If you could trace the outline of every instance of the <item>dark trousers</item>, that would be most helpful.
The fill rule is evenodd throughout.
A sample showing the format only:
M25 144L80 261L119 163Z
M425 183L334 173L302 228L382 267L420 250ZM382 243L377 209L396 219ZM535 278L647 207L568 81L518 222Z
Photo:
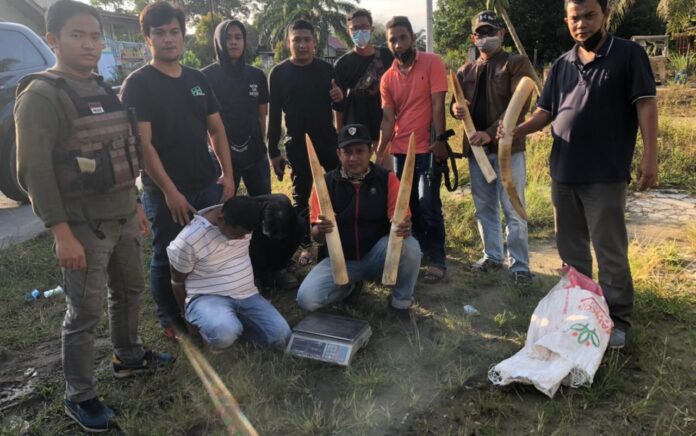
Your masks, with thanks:
M265 153L258 161L243 168L233 164L233 172L235 185L236 189L239 189L240 180L243 181L249 196L255 196L269 194L271 193L270 164Z
M409 206L412 213L413 233L420 244L423 254L427 256L428 264L446 269L445 238L445 229L440 192L442 177L441 173L434 174L432 170L433 153L416 154L414 169L413 184ZM397 176L401 178L405 163L406 155L396 154L394 159Z
M169 261L166 249L169 244L183 228L172 220L171 213L166 203L164 194L159 189L146 189L142 197L144 210L151 224L153 241L152 246L152 255L150 269L151 292L157 307L157 314L162 326L166 327L172 322L178 323L180 327L184 326L178 305L171 290ZM192 206L198 210L218 204L222 194L222 187L215 182L198 192L181 192Z
M634 297L634 292L628 257L628 239L624 216L627 182L604 184L564 184L552 181L552 200L554 205L556 240L559 254L564 263L572 266L585 275L592 278L592 260L590 242L597 258L599 274L599 283L605 295L615 327L625 330L630 329Z
M303 218L306 224L307 232L302 241L303 245L307 245L311 242L309 235L309 199L313 183L313 179L307 153L304 135L299 140L294 138L286 143L286 155L291 167L292 192L293 204L299 216ZM327 134L315 137L311 134L310 136L321 165L326 172L334 170L338 165L336 134L333 130L333 135Z

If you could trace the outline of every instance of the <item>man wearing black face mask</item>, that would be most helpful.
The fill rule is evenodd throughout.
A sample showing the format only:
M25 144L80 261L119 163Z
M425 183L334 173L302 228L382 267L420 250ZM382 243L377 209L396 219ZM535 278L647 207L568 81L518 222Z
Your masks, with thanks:
M513 280L517 283L529 283L532 279L529 266L527 222L516 213L502 185L498 157L498 142L495 136L498 123L503 117L516 86L524 76L532 77L531 64L523 56L502 51L502 40L505 33L495 13L491 11L482 11L472 19L472 41L482 54L477 61L467 63L458 70L457 75L467 101L471 102L470 110L476 131L470 141L464 136L464 148L469 159L470 177L473 197L476 209L476 218L483 245L483 257L472 266L475 271L485 272L501 268L505 257L500 209L501 204L505 218L509 267ZM523 202L526 180L525 149L525 137L519 137L513 141L511 156L513 179ZM494 183L488 183L468 146L483 147L498 177ZM453 98L450 108L453 116L462 120L465 108L458 106ZM524 110L518 122L524 121Z
M380 141L377 150L377 164L384 165L393 157L397 175L401 175L404 166L410 134L415 133L416 153L410 209L413 213L413 230L429 262L424 278L427 283L436 283L444 279L446 272L445 231L440 192L442 173L433 169L433 163L446 161L448 155L446 145L444 99L448 87L445 68L440 57L435 54L416 51L416 39L408 17L396 16L386 23L388 47L396 59L382 77L380 84L383 112ZM391 145L387 151L387 144Z
M576 45L555 62L546 82L536 110L532 118L518 126L512 133L518 138L552 124L553 145L550 160L557 246L563 262L574 267L587 276L592 276L591 242L595 251L599 268L599 282L604 292L615 325L608 346L621 349L626 343L626 334L631 325L634 292L627 254L628 243L624 215L627 185L631 178L631 163L635 147L637 130L640 125L643 142L643 152L637 172L636 188L643 191L657 183L657 110L655 85L648 58L643 49L635 43L615 37L604 30L608 14L607 0L565 0L566 22Z

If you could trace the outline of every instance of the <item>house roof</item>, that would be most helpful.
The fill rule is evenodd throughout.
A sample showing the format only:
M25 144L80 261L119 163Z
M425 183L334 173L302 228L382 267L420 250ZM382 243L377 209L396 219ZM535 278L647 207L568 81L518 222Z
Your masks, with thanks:
M346 44L342 41L336 37L332 35L329 35L327 43L328 43L328 45L335 49L346 49L348 48Z

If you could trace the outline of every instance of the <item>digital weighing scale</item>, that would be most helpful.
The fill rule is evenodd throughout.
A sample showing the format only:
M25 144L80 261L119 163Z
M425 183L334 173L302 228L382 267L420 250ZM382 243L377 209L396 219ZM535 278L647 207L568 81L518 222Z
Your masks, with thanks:
M333 315L316 313L308 316L295 326L286 351L297 356L345 366L349 364L356 352L367 344L372 333L371 327L366 321Z

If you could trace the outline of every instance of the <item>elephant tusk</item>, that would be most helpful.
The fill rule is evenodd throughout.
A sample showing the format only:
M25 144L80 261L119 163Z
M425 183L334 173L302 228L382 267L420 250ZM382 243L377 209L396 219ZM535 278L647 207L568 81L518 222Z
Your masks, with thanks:
M347 271L345 259L337 226L334 212L324 176L324 171L321 166L309 135L305 135L309 161L316 191L320 205L321 213L325 218L333 223L334 227L334 231L326 234L326 242L329 254L333 277L336 285L344 285L349 283L349 279Z
M401 177L395 210L391 222L391 226L382 279L382 285L395 285L397 277L398 269L403 243L403 237L396 234L397 227L407 217L412 188L415 162L415 133L411 133L408 149Z
M475 134L476 130L468 108L466 102L463 92L455 73L449 70L450 80L456 102L458 106L464 108L464 118L461 120L464 127L465 133L471 144L470 138ZM482 147L475 146L471 145L471 149L478 164L487 182L490 183L494 181L497 177L495 172L491 165L485 152Z
M516 126L519 118L535 86L534 80L524 76L518 84L507 108L503 120L503 128L505 132L504 136L499 142L499 149L498 153L501 176L504 188L516 212L527 222L527 215L524 207L516 190L512 174L511 159L511 153L513 137L512 132Z

